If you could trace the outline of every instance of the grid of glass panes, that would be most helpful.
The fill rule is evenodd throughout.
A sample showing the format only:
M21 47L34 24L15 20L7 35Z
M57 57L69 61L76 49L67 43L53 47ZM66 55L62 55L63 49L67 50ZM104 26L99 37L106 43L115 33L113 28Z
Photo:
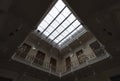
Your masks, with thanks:
M38 29L41 33L41 35L45 35L46 40L47 39L48 39L52 40L49 42L53 43L53 41L56 45L60 46L68 39L77 32L81 30L82 28L83 30L83 27L76 17L74 15L70 10L65 4L62 0L58 0L57 2L46 16L43 20L38 26L37 31Z

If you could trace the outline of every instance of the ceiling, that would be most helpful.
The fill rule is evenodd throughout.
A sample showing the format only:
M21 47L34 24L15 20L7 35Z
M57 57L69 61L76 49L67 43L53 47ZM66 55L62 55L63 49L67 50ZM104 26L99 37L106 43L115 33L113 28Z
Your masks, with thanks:
M60 80L57 77L53 76L43 72L27 66L23 64L18 63L10 60L12 55L16 50L17 48L29 33L31 30L35 29L37 24L42 17L46 11L50 6L51 3L52 5L53 0L1 0L0 3L0 39L1 37L0 44L1 44L0 47L0 68L2 68L10 70L15 71L22 74L22 73L26 72L26 74L39 78L43 78L41 79L45 80L47 76L49 80L50 81ZM77 76L78 77L83 77L91 75L91 74L93 71L93 70L97 72L103 72L106 70L116 67L120 65L119 61L120 57L120 31L120 23L119 25L120 19L120 5L120 1L118 0L73 0L75 1L67 0L66 1L76 13L84 23L89 30L94 34L99 41L103 43L103 44L107 50L112 56L112 58L105 61L100 62L89 67L87 67L82 70L72 73L71 74L64 77L61 80L65 81L68 80L73 81L73 79ZM76 76L75 76L72 75L76 74ZM21 69L22 67L22 71Z

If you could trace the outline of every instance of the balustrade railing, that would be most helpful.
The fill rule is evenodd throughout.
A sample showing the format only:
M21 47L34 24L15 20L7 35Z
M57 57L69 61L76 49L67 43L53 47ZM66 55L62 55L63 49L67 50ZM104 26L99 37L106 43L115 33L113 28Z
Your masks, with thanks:
M62 66L64 67L60 69L62 70L58 72L56 67L52 66L49 62L44 62L44 61L37 58L36 57L31 55L32 56L27 56L26 54L26 57L24 57L21 55L25 53L21 52L21 50L18 50L15 54L13 58L14 59L21 62L29 65L42 70L58 76L63 76L71 72L82 68L92 64L108 57L109 55L103 47L102 47L96 50L94 50L94 52L96 56L96 58L92 59L88 60L90 59L87 59L81 63L79 63L78 59L73 61L71 61L71 65L65 66L67 65ZM91 53L93 53L92 51Z

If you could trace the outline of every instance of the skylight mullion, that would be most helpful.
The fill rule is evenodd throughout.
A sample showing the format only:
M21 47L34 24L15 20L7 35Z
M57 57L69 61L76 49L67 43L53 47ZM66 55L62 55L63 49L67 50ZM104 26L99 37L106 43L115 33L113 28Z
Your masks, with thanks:
M55 21L60 24L58 20L56 19ZM65 29L63 25L61 23L61 26ZM57 30L60 26L56 29ZM52 17L51 14L50 16ZM68 15L69 15L69 14L68 13ZM65 16L64 15L64 17L65 17Z
M65 27L61 26L56 31L58 31L59 33L62 32L65 29ZM60 36L65 37L63 35ZM67 26L66 27L67 27Z
M67 35L61 40L57 43L57 45L61 42L73 32L78 28L79 28L80 25L79 24L76 28Z
M64 16L62 12L61 14L62 16L66 17L65 14L67 15L67 14L71 13L71 12L67 6L66 8L64 9L63 13L64 12L64 13ZM57 9L58 13L60 11L55 7ZM61 26L64 28L64 26L62 24ZM70 23L67 19L66 20ZM64 10L66 9L68 10ZM67 12L65 12L64 11L65 11ZM57 21L57 20L56 19L56 21ZM67 31L67 30L66 29L66 31Z
M56 19L55 21L60 24L58 20ZM63 28L65 27L61 24L61 25ZM50 15L51 17L53 16L51 15ZM64 15L63 16L66 18ZM69 22L67 19L66 20ZM57 9L57 8L56 7L56 9ZM62 14L62 13L61 12L61 14ZM69 14L68 13L68 15L69 15ZM58 28L57 27L57 29L58 29Z
M56 7L60 10L65 6L66 6L64 2L62 0L58 0L54 7Z
M81 24L81 23L72 12L70 8L61 0L58 0L56 3L46 16L43 20L39 25L37 29L38 30L40 30L41 34L40 32L41 38L43 35L45 39L43 40L48 40L48 42L57 47L61 49L72 42L74 39L75 41L75 38L83 34L85 30ZM68 16L70 13L71 15L68 17ZM70 38L74 37L73 38L73 39ZM66 18L67 16L68 18Z
M80 32L82 30L80 29L82 25L81 25L77 28L75 29L77 30L75 30L66 36L58 45L64 44L69 40L71 40L71 41L75 39L74 36L77 36L78 32L79 34L78 30L78 28ZM69 39L69 38L70 38L71 39ZM68 43L69 43L69 42L68 41Z
M65 16L62 12L61 14L65 17ZM58 11L59 13L59 10L55 7ZM71 22L69 20L66 21ZM67 7L66 7L66 8L70 9ZM72 26L73 26L73 25L72 24Z
M76 18L73 22L68 25L68 27L67 27L60 33L50 42L52 42L60 35L65 31L66 31L66 29L74 23L77 19Z
M62 15L65 17L63 13ZM66 21L71 22L69 20ZM72 26L73 26L73 25L72 24Z
M59 38L62 34L63 38L68 34L70 33L68 31L64 31L59 37L56 38Z
M39 26L38 30L43 31L44 30L43 26Z
M76 27L80 25L80 22L79 24L77 19L66 31L70 32L76 28Z
M60 35L59 38L54 39L56 40L56 39L60 41L60 40L64 38L64 36Z
M60 26L65 29L67 26L69 26L70 23L67 23L66 25L66 21ZM67 20L67 19L66 18L66 20ZM67 24L68 24L69 25L67 25ZM66 29L66 31L67 31L67 30Z
M62 12L66 7L66 5L59 13L52 21L44 30L41 34L42 35L47 29L54 21Z
M59 24L49 35L45 38L48 38L60 25L61 27L61 24L73 13L71 13Z

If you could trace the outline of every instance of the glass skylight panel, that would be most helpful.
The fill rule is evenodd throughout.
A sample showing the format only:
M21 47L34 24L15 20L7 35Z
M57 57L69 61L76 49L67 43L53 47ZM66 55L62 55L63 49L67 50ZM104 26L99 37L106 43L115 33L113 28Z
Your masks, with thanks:
M70 23L76 19L74 15L72 13L68 19L67 19L69 22Z
M50 32L46 31L43 33L47 36L50 34L48 33Z
M42 22L40 25L41 27L45 29L48 25L47 22L43 21Z
M55 37L60 33L56 31L51 34Z
M72 25L72 26L76 27L80 25L80 23L77 19Z
M68 37L64 38L66 39L60 40L62 41L58 43L58 45L62 46L63 43L68 39L70 38ZM70 35L70 37L71 37L71 36Z
M84 28L83 27L81 24L76 30L77 31L79 31Z
M55 37L52 35L50 35L51 40L53 40Z
M64 36L61 35L57 38L56 39L60 41L61 40L62 40Z
M71 13L69 9L68 10L67 6L61 14L65 16L63 17L66 17Z
M48 22L49 23L55 18L52 17L48 14L45 18L44 20Z
M56 43L60 42L56 39L53 41Z
M66 17L71 13L68 9L67 7L66 7L61 14L62 15L65 17Z
M68 31L64 31L61 35L65 36L64 37L68 34L70 33Z
M60 23L66 18L61 14L57 17L57 19L56 20Z
M37 29L38 30L42 32L43 30L44 32L44 28L42 28L42 26L39 25Z
M69 40L73 41L71 40L73 40L72 37L73 35L73 37L77 36L74 34L78 33L79 35L78 31L83 31L80 29L83 29L83 27L79 21L71 11L65 4L62 0L58 0L56 4L53 7L48 13L41 23L38 26L37 30L38 30L41 32L40 36L45 36L44 39L47 40L50 44L55 45L59 48L64 47L65 44L69 44Z
M54 27L50 27L52 26L48 27L46 31L49 31L50 33L56 28Z
M65 5L62 0L58 0L56 4L55 5L55 6L60 12L65 6Z
M71 36L75 34L83 28L83 26L81 24L76 30L72 32L69 36Z
M65 28L66 27L60 26L57 28L57 31L62 32Z
M59 23L55 21L49 26L54 29L59 25ZM49 29L49 31L50 31L50 30Z
M67 20L65 21L60 25L63 25L61 26L65 28L71 23L69 22L68 22Z
M76 28L71 25L70 27L66 29L69 33L75 29Z
M53 7L51 11L50 10L49 15L51 15L51 17L55 18L58 14L59 13L57 9L54 7Z

